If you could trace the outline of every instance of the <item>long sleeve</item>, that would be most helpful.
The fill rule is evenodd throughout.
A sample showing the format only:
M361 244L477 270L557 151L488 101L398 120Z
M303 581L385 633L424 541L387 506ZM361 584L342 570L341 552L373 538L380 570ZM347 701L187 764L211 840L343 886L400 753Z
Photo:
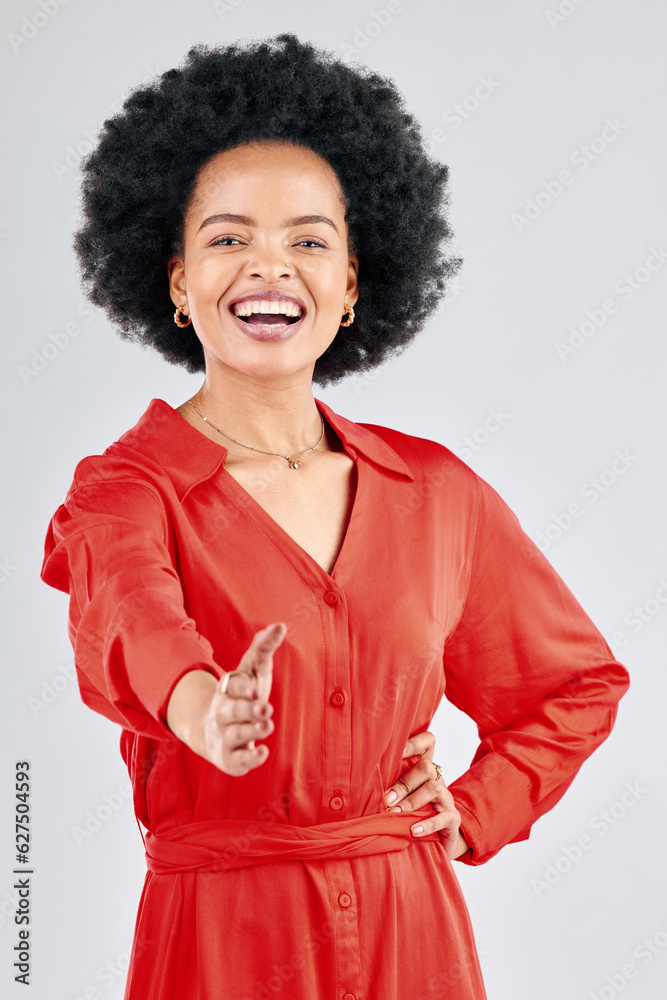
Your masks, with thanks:
M169 549L167 519L159 495L150 485L139 481L111 479L74 487L52 517L48 527L41 577L45 583L70 594L68 631L72 643L81 697L85 704L128 729L156 739L176 738L166 723L166 706L175 684L189 669L205 669L219 677L222 672L214 660L211 643L196 630L196 623L186 612L182 587Z
M476 722L481 741L468 771L449 785L462 819L461 828L472 849L457 860L476 866L492 858L507 843L527 839L533 822L560 800L584 762L608 736L616 718L618 702L629 686L628 672L614 657L606 641L532 539L522 530L518 518L490 485L477 476L473 552L463 613L444 649L446 697Z

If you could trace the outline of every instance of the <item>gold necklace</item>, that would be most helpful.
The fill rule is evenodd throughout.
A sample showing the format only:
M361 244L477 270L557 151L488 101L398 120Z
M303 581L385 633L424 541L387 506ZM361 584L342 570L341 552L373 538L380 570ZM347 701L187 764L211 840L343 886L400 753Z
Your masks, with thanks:
M228 435L214 424L199 410L191 399L188 400L202 419L206 422L214 429L230 440L246 448L266 454L286 458L290 469L298 469L303 463L296 462L295 458L315 449L322 440L324 433L324 420L321 414L322 428L320 437L315 445L300 452L296 456L284 455L260 449L244 444Z

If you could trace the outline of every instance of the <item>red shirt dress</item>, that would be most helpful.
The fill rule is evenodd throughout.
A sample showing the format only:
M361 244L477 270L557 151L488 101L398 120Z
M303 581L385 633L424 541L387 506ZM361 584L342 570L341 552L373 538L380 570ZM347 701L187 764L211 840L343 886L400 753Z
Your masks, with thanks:
M453 867L438 833L416 838L409 829L432 805L408 814L386 813L383 791L419 758L401 758L407 737L428 729L443 695L475 721L481 739L469 769L450 785L471 850L457 860L477 866L492 858L506 843L527 839L533 822L561 798L585 760L608 737L630 679L600 633L497 492L444 445L385 427L350 421L317 399L315 403L357 465L357 486L348 528L333 570L329 575L262 508L225 469L226 448L208 439L162 399L154 398L136 424L102 453L79 461L69 493L49 521L41 579L70 595L69 630L82 700L121 727L120 748L130 774L148 867L137 916L125 1000L263 1000L279 996L298 1000L484 1000L485 994L471 923ZM242 776L228 776L185 746L166 725L166 706L175 684L189 669L205 669L218 678L235 667L257 630L283 620L289 631L275 654L271 696L275 729L264 741L271 751L266 762Z

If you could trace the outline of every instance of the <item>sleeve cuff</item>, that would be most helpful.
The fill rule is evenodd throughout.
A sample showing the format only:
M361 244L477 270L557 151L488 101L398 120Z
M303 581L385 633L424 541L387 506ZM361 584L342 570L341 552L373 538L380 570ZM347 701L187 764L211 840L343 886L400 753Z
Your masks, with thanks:
M510 761L498 754L491 752L484 755L463 775L450 784L449 788L461 817L461 830L471 848L454 860L473 865L478 865L490 860L505 844L528 839L533 821L533 813L530 797L530 785L527 777L517 770Z

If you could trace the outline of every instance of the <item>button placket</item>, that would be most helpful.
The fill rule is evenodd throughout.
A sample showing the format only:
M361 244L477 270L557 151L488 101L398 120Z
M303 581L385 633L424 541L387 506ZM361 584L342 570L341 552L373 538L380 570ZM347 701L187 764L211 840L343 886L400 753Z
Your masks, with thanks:
M337 711L324 711L324 737L326 748L322 776L322 822L346 818L351 800L350 784L352 736L351 732L350 665L349 631L347 606L344 593L332 588L324 591L321 617L325 655L324 666L324 690L331 706ZM359 938L358 917L351 888L354 884L350 860L325 861L329 891L330 918L335 926L336 970L335 996L355 1000L364 1000L363 979Z
M328 697L329 705L337 709L336 713L325 711L324 715L326 754L322 779L322 821L332 820L332 809L338 818L345 818L350 801L350 787L351 706L344 692L349 691L350 675L348 627L346 602L343 594L331 588L324 591L321 598L327 607L322 612L323 645L326 652L324 682Z
M364 978L359 937L358 915L353 888L354 883L351 863L349 858L324 862L329 889L330 917L335 927L336 959L336 968L335 995L339 997L351 996L358 1000L365 1000L365 992L362 984Z

